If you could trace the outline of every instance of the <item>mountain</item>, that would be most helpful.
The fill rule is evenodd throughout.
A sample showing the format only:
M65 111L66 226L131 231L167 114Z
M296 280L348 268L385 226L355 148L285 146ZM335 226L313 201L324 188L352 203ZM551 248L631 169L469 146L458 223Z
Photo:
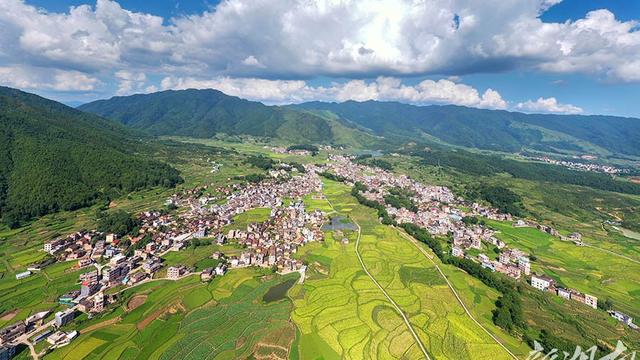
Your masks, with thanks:
M480 109L449 105L416 106L394 102L384 102L370 101L362 102L348 101L340 103L310 102L294 106L294 108L312 111L330 112L347 124L359 126L370 130L375 134L391 140L406 141L416 141L425 140L445 142L453 145L499 151L516 152L526 148L548 152L586 152L604 155L625 155L640 156L640 119L609 116L555 115L535 114L526 114L514 112Z
M11 226L17 226L23 220L61 210L71 210L90 205L101 196L130 191L150 186L162 185L169 187L181 181L177 170L165 164L145 158L133 152L144 150L144 145L131 135L131 131L121 125L94 115L85 113L44 98L7 87L0 87L0 218Z
M209 89L203 90L190 89L175 91L171 90L148 94L140 94L95 101L78 107L78 109L118 121L130 127L143 130L154 135L174 135L204 138L211 137L218 133L233 135L243 134L264 137L285 139L290 142L335 143L358 146L376 139L370 135L361 133L350 127L346 127L333 119L290 107L270 106L228 95L216 90ZM346 144L340 141L353 142Z

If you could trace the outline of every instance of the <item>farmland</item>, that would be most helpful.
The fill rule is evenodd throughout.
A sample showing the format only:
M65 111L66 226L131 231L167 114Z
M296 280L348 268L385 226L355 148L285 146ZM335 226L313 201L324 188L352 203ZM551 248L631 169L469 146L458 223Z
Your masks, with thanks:
M308 279L295 296L293 318L301 331L300 344L300 353L311 357L338 358L375 358L400 357L415 358L424 357L416 341L399 315L375 284L365 273L355 256L355 233L350 234L349 244L338 243L329 232L325 244L313 250L308 262L324 267L324 273ZM411 326L432 357L461 359L476 356L491 356L497 359L510 357L504 350L468 317L432 264L407 240L403 238L398 230L379 224L373 211L358 204L350 194L346 186L327 180L325 184L325 194L338 213L348 216L362 227L360 250L366 268L408 317Z
M537 257L536 261L532 263L532 271L547 274L560 281L561 285L594 295L601 299L611 298L617 308L626 313L636 316L640 316L640 299L638 295L640 291L640 264L602 251L594 248L583 246L577 246L570 242L565 242L532 228L514 228L510 223L487 221L489 225L500 231L496 236L509 244L529 252Z
M109 313L94 319L81 321L79 329L82 335L70 345L52 352L44 359L113 359L118 358L141 359L196 359L213 358L230 359L252 355L256 358L266 357L285 358L295 337L295 327L288 321L291 304L289 300L274 301L266 305L261 299L272 287L287 281L291 276L279 276L252 269L238 269L207 284L201 283L195 275L176 282L164 281L148 283L126 291L122 295L124 305L134 295L147 295L145 302L129 312L122 306L115 307Z

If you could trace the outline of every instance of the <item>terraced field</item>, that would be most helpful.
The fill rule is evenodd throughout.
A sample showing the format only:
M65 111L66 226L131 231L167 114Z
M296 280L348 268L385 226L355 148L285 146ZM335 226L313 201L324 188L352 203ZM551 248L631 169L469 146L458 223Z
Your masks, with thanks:
M355 254L356 234L351 234L349 244L338 243L329 232L325 244L313 250L309 262L324 267L324 273L308 279L295 297L293 318L301 332L299 349L304 358L337 358L360 359L397 358L421 358L425 357L407 325L382 292L364 271ZM412 244L401 236L398 230L379 224L374 211L358 204L345 185L325 180L325 194L337 212L350 217L362 230L359 250L366 268L404 313L420 341L428 351L431 358L446 359L488 358L497 359L511 358L506 351L469 318L431 262Z
M590 247L577 246L570 242L565 242L532 228L513 228L509 222L488 221L488 224L500 231L496 236L507 243L531 253L537 257L536 261L532 263L532 270L539 273L545 273L561 281L564 286L594 295L601 299L611 298L616 308L635 317L640 316L640 264Z
M208 284L200 282L198 277L192 276L176 282L164 281L148 283L127 291L123 295L124 299L143 294L147 296L143 304L128 313L122 305L103 317L81 322L79 328L81 335L72 343L47 355L45 359L214 359L256 358L285 359L295 338L295 327L289 320L291 302L287 299L266 304L261 299L269 289L299 275L295 274L285 277L271 274L255 269L236 269Z

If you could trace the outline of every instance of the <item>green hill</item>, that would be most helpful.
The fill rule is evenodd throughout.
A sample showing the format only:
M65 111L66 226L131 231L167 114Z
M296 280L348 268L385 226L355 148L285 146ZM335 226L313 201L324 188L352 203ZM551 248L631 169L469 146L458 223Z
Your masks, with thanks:
M339 143L347 139L352 142L345 145L358 146L375 138L366 134L353 135L357 130L345 127L326 117L288 107L270 106L228 95L213 89L201 90L189 89L176 91L171 90L149 94L140 94L97 101L82 105L78 109L118 121L132 128L144 130L153 135L172 135L205 138L211 137L218 133L225 133L231 135L248 135L284 139L289 142L328 143Z
M478 109L452 105L440 106L417 106L393 102L368 101L364 102L347 101L343 103L308 102L293 107L313 111L331 112L344 121L370 129L374 134L382 136L390 140L405 141L440 141L459 146L499 151L516 152L526 148L547 152L586 152L606 155L610 154L640 156L640 119L609 116L554 115L536 114L526 114L514 112Z
M22 221L56 211L77 209L91 204L100 196L126 192L150 186L172 186L181 181L177 170L163 163L143 158L133 152L144 150L145 146L131 136L130 131L118 124L41 97L10 88L0 87L0 216L4 222L12 226L18 226Z

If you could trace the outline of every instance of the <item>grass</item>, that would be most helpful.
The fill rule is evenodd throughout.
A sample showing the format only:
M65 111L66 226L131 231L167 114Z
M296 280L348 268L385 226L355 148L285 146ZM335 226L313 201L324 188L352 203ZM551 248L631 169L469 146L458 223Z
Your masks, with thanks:
M252 223L261 223L269 219L271 212L271 208L254 208L237 215L232 218L232 223L224 227L224 231L235 230L246 230L247 226Z
M499 231L496 236L509 245L519 248L536 256L537 260L532 263L532 271L546 274L556 279L563 285L598 297L601 302L610 297L616 308L635 317L640 316L640 264L586 246L577 246L570 242L566 242L533 228L515 228L508 222L487 221L487 224Z
M362 270L355 255L355 243L356 233L349 233L350 242L346 245L334 240L331 232L327 232L325 243L311 250L307 260L312 264L309 277L294 300L295 309L292 317L301 330L299 350L301 359L310 354L327 358L419 358L423 356L405 324L386 299L382 293ZM436 268L407 240L402 238L398 230L378 223L375 212L358 204L350 195L347 186L330 181L325 181L325 194L339 213L348 216L362 227L360 251L367 268L405 313L414 329L433 357L438 358L446 357L458 359L490 357L498 359L509 357L496 343L468 318L441 277L437 276ZM514 339L510 339L514 345L518 342ZM326 261L318 261L318 256Z

